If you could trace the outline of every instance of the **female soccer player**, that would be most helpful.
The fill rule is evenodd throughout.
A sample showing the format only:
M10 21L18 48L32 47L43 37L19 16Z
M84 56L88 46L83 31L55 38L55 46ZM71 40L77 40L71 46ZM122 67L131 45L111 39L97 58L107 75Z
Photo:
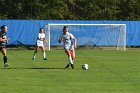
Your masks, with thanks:
M43 30L45 29L41 28L40 29L38 36L35 50L32 60L35 60L36 55L39 48L40 47L42 49L43 55L44 60L47 60L45 51L44 46L44 42L46 42L45 35L43 32L45 31Z
M6 49L6 44L9 42L7 41L11 39L9 38L7 38L6 35L7 30L7 26L3 25L4 26L1 26L0 39L0 50L3 55L4 65L5 69L8 65L9 67L9 64L7 62Z
M76 47L76 39L72 34L68 32L68 28L69 27L65 26L63 28L63 33L59 40L59 42L60 44L62 40L64 44L64 48L65 52L68 56L68 60L69 62L65 68L68 68L71 64L72 69L74 69L74 65L73 64L75 56L75 50L74 50Z

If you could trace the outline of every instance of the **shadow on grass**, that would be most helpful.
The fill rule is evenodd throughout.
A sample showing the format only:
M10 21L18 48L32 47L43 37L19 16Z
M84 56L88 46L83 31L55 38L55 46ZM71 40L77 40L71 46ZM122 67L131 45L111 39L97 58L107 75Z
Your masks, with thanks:
M0 68L1 69L65 69L63 68L51 68L39 67L30 67L32 68L28 67L12 67L14 68L8 67L10 68Z

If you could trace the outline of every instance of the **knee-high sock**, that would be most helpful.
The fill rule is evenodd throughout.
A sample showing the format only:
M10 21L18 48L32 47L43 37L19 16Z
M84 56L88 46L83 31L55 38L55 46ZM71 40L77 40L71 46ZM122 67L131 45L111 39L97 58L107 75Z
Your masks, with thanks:
M4 64L7 63L7 57L5 55L3 59L4 60Z
M68 58L70 64L73 64L73 61L70 55Z
M44 50L43 53L43 57L46 58L46 54Z
M33 55L33 58L35 58L37 53L36 50Z

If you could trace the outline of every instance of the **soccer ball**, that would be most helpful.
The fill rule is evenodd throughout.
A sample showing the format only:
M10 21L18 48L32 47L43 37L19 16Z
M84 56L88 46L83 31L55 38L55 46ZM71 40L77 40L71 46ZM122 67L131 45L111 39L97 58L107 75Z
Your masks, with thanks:
M89 68L88 64L83 64L82 67L83 70L87 70Z

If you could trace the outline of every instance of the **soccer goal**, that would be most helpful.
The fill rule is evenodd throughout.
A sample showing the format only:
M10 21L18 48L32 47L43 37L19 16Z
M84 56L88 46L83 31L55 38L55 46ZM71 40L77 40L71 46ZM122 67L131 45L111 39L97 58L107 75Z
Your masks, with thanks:
M47 46L46 46L48 50L50 50L50 46L62 46L62 44L59 44L58 41L60 36L63 32L62 33L63 29L64 26L68 26L69 30L69 32L73 34L76 37L77 41L77 46L79 47L83 46L98 47L104 47L110 49L121 50L125 51L126 49L126 24L47 24L46 26L47 32L46 30L46 35L48 42Z

